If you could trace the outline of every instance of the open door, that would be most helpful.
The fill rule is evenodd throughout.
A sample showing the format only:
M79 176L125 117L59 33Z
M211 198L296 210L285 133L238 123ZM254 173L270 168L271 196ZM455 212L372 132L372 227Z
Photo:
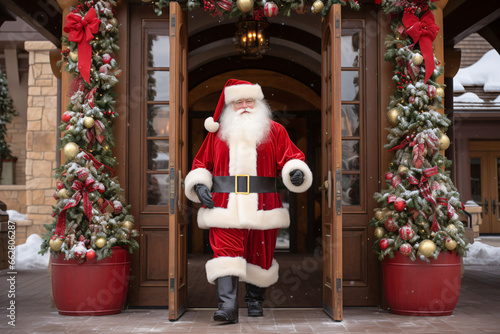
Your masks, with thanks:
M170 112L169 126L170 130L169 163L169 174L170 178L169 193L169 296L168 304L169 308L169 321L175 321L183 314L186 308L187 292L187 218L186 214L187 201L182 188L182 182L188 170L187 161L187 95L188 91L187 78L187 19L178 2L171 1L170 6Z
M323 21L322 32L322 109L321 113L322 121L322 150L321 148L323 190L322 201L323 275L323 308L334 320L341 321L343 317L342 286L342 241L341 164L342 155L341 148L341 34L341 5L337 4L330 8L327 18Z

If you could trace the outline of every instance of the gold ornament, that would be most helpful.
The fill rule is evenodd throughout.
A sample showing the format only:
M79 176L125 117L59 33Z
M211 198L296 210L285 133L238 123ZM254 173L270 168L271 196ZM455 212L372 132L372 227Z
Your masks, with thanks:
M374 215L377 220L381 220L384 216L384 212L382 210L378 210L374 213L376 214Z
M96 247L101 248L103 248L106 244L107 243L106 239L101 237L102 238L98 238L95 243Z
M125 221L121 224L123 228L127 228L128 230L132 230L132 229L134 226L135 225L131 222L129 221Z
M118 23L116 18L112 17L114 18L109 19L107 22L112 25L116 27Z
M386 117L389 124L393 127L399 124L399 122L398 118L401 114L401 110L400 112L397 108L392 108L387 112Z
M63 151L65 156L68 160L72 160L76 157L79 152L79 147L76 143L72 142L68 143L64 146Z
M450 238L448 238L447 240L446 238L445 245L446 249L450 250L454 250L457 246L457 242L454 240Z
M78 51L71 51L69 54L69 58L72 60L70 61L77 62L78 58Z
M49 242L49 246L51 250L56 252L60 251L63 243L63 240L59 238L55 239L51 239Z
M64 189L60 189L57 193L57 196L62 199L66 199L70 197L69 196L67 189L63 188Z
M398 168L398 173L401 174L406 174L408 171L408 167L404 166L405 165L400 165Z
M444 150L448 149L450 145L450 141L449 137L445 134L443 132L443 134L439 140L440 142L440 147L439 145L440 150Z
M85 117L83 123L86 128L92 128L95 124L94 118L92 117L87 117L89 116Z
M416 65L418 66L422 64L423 62L423 57L422 55L417 53L412 56L412 62Z
M377 227L374 232L374 234L377 239L381 239L383 237L384 233L384 229L381 227Z
M324 3L320 0L316 0L313 4L311 9L312 13L316 14L321 12L322 11L324 7Z
M241 12L246 13L252 10L254 6L254 1L252 0L237 0L236 5L237 3L237 7Z
M431 257L436 250L436 246L434 242L428 239L422 241L419 246L417 255L422 255L428 258Z
M451 224L446 227L446 228L448 232L454 234L458 232L458 230L454 224Z
M440 98L444 98L445 94L445 92L443 88L441 87L440 87L436 89L436 95L442 97Z

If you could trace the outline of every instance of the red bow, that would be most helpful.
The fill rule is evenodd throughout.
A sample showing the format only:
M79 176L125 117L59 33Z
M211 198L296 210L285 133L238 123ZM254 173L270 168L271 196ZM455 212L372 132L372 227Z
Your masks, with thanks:
M421 193L425 199L433 204L436 209L437 201L432 197L429 187L428 182L428 177L438 174L438 168L439 167L435 166L434 167L424 170L419 185ZM430 229L434 232L438 231L439 230L439 226L437 222L436 216L436 212L433 219L433 223Z
M78 42L78 68L82 76L88 84L90 80L90 72L92 48L89 42L94 38L94 34L98 32L101 21L97 17L95 9L91 8L83 18L79 15L74 13L67 14L64 30L68 35L68 41Z
M425 62L425 82L427 82L433 72L435 67L434 60L432 43L435 39L439 31L439 27L435 23L434 15L428 10L420 19L412 13L406 12L403 15L403 23L407 29L407 34L413 39L414 43L419 42L421 51Z
M84 213L88 219L90 224L92 216L92 204L88 197L88 193L97 190L98 186L95 184L95 180L89 176L84 183L78 180L75 180L71 188L76 190L71 199L69 200L61 211L58 218L55 231L55 235L64 236L66 228L66 214L67 210L71 208L76 206L80 201L83 197Z

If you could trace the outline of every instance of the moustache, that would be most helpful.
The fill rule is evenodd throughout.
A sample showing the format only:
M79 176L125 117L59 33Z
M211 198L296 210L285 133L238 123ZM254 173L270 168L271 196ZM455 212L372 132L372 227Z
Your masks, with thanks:
M247 107L246 108L242 108L237 110L236 113L238 115L240 115L244 113L245 112L249 112L250 114L253 110Z

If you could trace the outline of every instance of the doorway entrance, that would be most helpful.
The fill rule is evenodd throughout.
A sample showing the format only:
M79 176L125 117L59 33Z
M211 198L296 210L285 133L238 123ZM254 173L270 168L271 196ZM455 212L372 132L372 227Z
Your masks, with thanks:
M273 111L273 119L285 126L290 137L306 156L306 160L314 175L320 175L320 160L321 132L313 129L321 129L321 102L319 94L303 83L287 75L272 71L256 68L224 72L200 83L189 92L189 152L190 162L194 158L206 135L203 124L206 117L213 116L213 106L217 105L221 88L229 78L242 78L251 82L259 83L263 90L266 99ZM321 287L322 269L321 226L321 194L316 181L307 193L296 194L288 192L284 185L278 183L278 188L284 205L289 211L291 220L290 227L279 232L275 258L280 266L280 280L267 290L266 307L322 307L322 291ZM208 241L208 230L198 229L196 222L196 214L199 204L192 203L188 234L188 271L189 275L187 300L190 307L214 307L216 303L214 286L207 282L204 265L213 256ZM240 306L244 307L243 294L240 294ZM240 291L245 291L243 282Z
M471 196L474 201L483 208L482 218L482 222L480 229L480 234L500 233L500 208L499 204L500 190L500 141L471 141L469 146L470 152L471 188Z
M177 2L171 2L169 11L158 18L150 6L130 4L130 67L129 76L128 176L130 201L140 235L140 250L134 257L129 303L131 307L169 307L170 319L177 319L187 307L216 306L213 286L207 286L204 264L211 256L206 232L196 227L196 206L186 201L181 184L190 167L190 161L204 139L203 120L211 115L227 78L239 78L260 84L275 113L275 119L285 125L293 141L305 152L307 161L315 175L315 181L308 193L298 195L282 194L291 211L292 224L289 229L280 232L279 249L275 255L280 265L281 286L268 289L269 307L322 307L336 320L342 320L342 305L368 306L378 304L378 270L376 258L371 251L371 229L368 225L369 217L375 204L369 198L378 186L377 106L377 43L366 43L366 23L376 21L368 12L347 13L342 20L339 5L333 6L322 27L319 16L306 16L302 19L284 18L286 24L271 24L276 48L262 59L247 60L235 55L230 31L233 24L220 24L201 12L182 12Z

